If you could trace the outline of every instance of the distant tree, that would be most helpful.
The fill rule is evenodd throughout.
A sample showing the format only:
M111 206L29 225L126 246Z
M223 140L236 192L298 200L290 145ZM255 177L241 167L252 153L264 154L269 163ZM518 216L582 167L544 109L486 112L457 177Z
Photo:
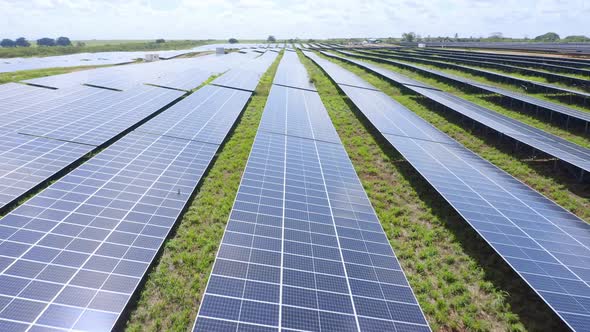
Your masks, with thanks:
M267 39L267 42L271 43L275 43L276 42L276 38L272 35L269 35Z
M403 33L402 36L402 41L408 42L412 42L416 40L416 34L414 32L410 32L408 33Z
M455 33L454 38L456 41L457 39L458 41L459 37L458 33Z
M62 37L64 36L57 38L57 40L55 42L56 45L59 46L71 46L72 44L69 38L67 37Z
M235 44L240 42L235 38L230 38L229 41L230 44Z
M313 39L308 39L308 43L315 43L315 40Z
M156 41L154 42L159 43L165 43L166 42L165 39L163 39L159 38L161 39L156 39Z
M295 40L291 38L291 39L288 40L288 43L292 43L291 44L295 42Z
M0 46L5 48L10 47L15 47L16 45L15 41L14 41L10 39L4 39L0 42Z
M582 35L572 35L564 38L563 41L570 42L590 42L590 38L586 36Z
M25 39L27 38L21 37L17 39L16 38L15 45L18 47L30 47L31 44Z
M82 47L86 46L86 43L85 43L81 41L77 41L76 43L76 47Z
M535 41L548 42L555 42L560 40L560 36L556 33L552 32L549 32L542 35L540 35L534 38Z
M38 46L55 46L55 41L54 39L45 37L45 38L38 39L36 43L37 43Z

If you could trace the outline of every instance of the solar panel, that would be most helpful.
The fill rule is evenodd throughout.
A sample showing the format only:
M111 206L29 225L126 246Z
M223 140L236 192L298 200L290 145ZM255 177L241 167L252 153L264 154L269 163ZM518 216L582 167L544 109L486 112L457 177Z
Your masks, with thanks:
M147 122L144 127L125 136L11 212L0 220L0 296L4 301L0 311L0 330L25 330L68 329L89 331L100 330L111 330L118 321L159 249L184 208L223 140L237 119L250 93L213 86L184 99L160 115ZM226 99L227 102L207 104L200 99L209 97L210 92L213 99ZM206 137L209 141L199 142L199 133L210 129L215 133ZM185 122L195 120L192 130ZM170 133L191 138L171 137ZM153 88L148 91L174 91ZM148 127L155 132L140 132ZM186 111L185 118L178 117ZM163 130L167 124L170 130Z
M374 104L377 94L382 94L382 99L389 98L385 94L346 86L340 86L349 98L390 143L492 247L573 330L585 331L590 323L590 309L587 305L590 293L588 264L590 257L590 225L467 149L440 132L437 139L427 139L415 136L417 129L426 131L435 130L429 123L417 117L409 110L395 102ZM384 117L374 115L377 108L392 121L375 123ZM319 66L323 66L324 59L309 55ZM329 76L335 67L325 68ZM411 119L411 125L397 119ZM372 99L363 95L369 93L373 94ZM351 93L354 89L363 93Z
M248 56L236 52L221 56L215 55L208 55L199 57L161 61L87 70L52 76L32 79L23 82L42 86L63 89L85 84L103 88L119 90L127 90L146 83L177 89L190 90L197 87L212 74L219 74L248 60ZM203 80L204 72L209 74Z
M95 148L90 146L22 135L14 133L10 133L0 136L0 209L4 207L56 174Z
M556 158L586 172L590 171L590 150L526 124L448 93L438 90L427 85L419 86L412 84L407 84L404 79L398 80L396 76L404 76L399 74L390 75L391 71L381 68L379 74L383 75L390 79L427 98L465 116L489 128L506 135L533 148ZM352 60L352 62L371 71L378 66L370 65L358 60ZM349 59L333 56L348 61Z
M83 108L91 104L106 103L117 97L117 92L80 86L71 89L59 90L52 90L35 87L30 88L48 92L42 95L34 94L29 98L18 97L13 99L4 99L0 101L0 110L3 120L0 124L0 132L6 133L11 132L15 132L31 124L53 117L60 117L66 112L76 108Z
M532 64L537 67L540 63L531 61L513 60L496 60L484 57L479 57L456 55L442 55L438 55L440 59L445 61L460 62L476 65L522 72L531 75L545 77L552 80L585 85L589 84L590 80L556 73L527 68ZM582 75L588 75L590 71L571 67L543 64L547 69L554 70L558 69L563 70L569 70ZM507 62L511 64L503 64Z
M0 290L7 302L0 314L0 330L6 330L8 325L17 323L19 328L44 327L86 330L110 330L121 313L216 151L216 145L147 134L132 133L126 136L0 220L3 242L0 246L3 267L0 276Z
M210 71L194 68L183 71L169 74L165 74L152 80L146 80L145 84L146 83L157 86L170 88L183 90L188 91L196 88L209 79L212 73Z
M184 92L145 86L140 86L134 89L118 93L108 102L99 101L82 106L73 104L71 109L63 111L63 113L41 119L19 129L19 133L98 146L111 139L120 133L131 127L183 95Z
M11 112L7 112L0 130L3 134L2 151L0 155L0 210L4 208L49 179L91 151L125 131L179 97L182 92L165 89L160 89L146 86L133 91L117 92L81 87L73 89L77 92L72 94L59 92L61 97L36 103L20 109L16 108Z
M324 111L324 107L318 93L311 91L285 87L280 85L273 85L271 89L261 121L259 130L299 137L339 143L340 139L330 121L328 114Z
M298 55L294 52L284 52L283 59L279 65L281 68L277 70L277 73L274 80L274 84L315 91L315 87L310 80L304 67L299 64Z
M221 76L212 81L211 84L225 87L250 91L254 91L262 75L266 72L266 68L272 63L278 54L274 52L265 52L264 54L243 64L239 67L230 70Z
M337 136L326 142L327 125L334 131L323 104L307 104L301 100L317 92L273 85L255 140L194 326L194 331L318 331L399 330L430 331L427 323L348 157ZM310 120L305 117L321 115Z
M227 120L237 118L251 96L250 92L214 86L207 85L185 98L183 102L160 114L137 129L139 131L153 133L166 136L181 138L216 144L221 144L234 122Z
M565 93L575 95L584 98L590 98L590 93L554 85L530 80L508 75L498 72L481 69L468 66L439 61L424 59L420 56L397 55L380 53L378 57L373 56L372 58L376 60L383 61L383 58L393 58L411 61L417 61L429 64L432 64L449 68L457 69L499 80L503 82L509 81L515 84L527 86L543 91L548 90L560 93ZM369 58L371 56L362 51L357 51L363 54L357 54L345 51L338 51L341 53L351 56ZM325 53L327 55L331 54Z
M584 66L590 66L590 65L587 61L582 63L576 62L562 61L558 58L548 59L541 57L518 57L516 58L508 56L498 56L493 54L479 53L458 53L453 51L449 52L438 52L426 51L428 52L421 51L420 53L432 55L453 56L468 59L480 59L491 62L498 63L503 63L521 65L525 67L537 67L545 69L578 74L585 75L590 75L590 70L582 68Z
M586 112L581 111L547 101L509 90L503 88L480 83L480 82L463 77L420 66L405 62L390 60L387 61L406 68L408 68L437 77L463 84L472 87L476 87L484 91L496 94L529 104L529 105L538 107L538 108L564 115L587 122L590 122L590 114ZM340 71L334 71L341 75ZM338 83L338 78L334 80ZM334 65L330 62L327 63Z

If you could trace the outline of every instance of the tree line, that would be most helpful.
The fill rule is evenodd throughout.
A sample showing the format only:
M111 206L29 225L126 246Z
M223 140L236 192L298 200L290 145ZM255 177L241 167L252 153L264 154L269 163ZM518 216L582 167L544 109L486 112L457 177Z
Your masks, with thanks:
M414 32L408 32L402 34L401 40L407 42L483 42L518 41L547 42L590 42L590 37L582 35L570 35L562 39L556 32L550 32L537 36L532 39L525 37L523 39L506 37L500 32L493 32L487 37L475 37L471 36L467 38L460 38L457 32L454 37L446 36L431 37L431 36L424 37Z
M71 46L72 44L71 40L67 37L62 36L56 39L50 38L44 37L46 38L41 38L36 41L37 46ZM24 37L20 37L15 40L9 39L2 39L0 42L0 46L5 48L14 47L30 47L31 43Z

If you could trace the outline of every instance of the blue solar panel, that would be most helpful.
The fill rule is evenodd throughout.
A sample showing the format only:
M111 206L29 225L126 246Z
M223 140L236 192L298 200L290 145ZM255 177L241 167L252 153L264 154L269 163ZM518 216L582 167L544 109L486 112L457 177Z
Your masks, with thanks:
M430 331L427 323L349 159L316 92L273 85L248 161L195 323L194 331L342 331L401 330Z
M420 66L409 63L392 60L387 60L387 62L424 73L463 84L468 86L475 87L487 92L501 95L542 109L561 114L587 122L590 122L590 114L587 112L580 111L563 105L554 103L502 88L481 83L467 78ZM421 61L425 63L440 64L441 62L426 60ZM343 75L340 72L336 71L339 75ZM370 54L367 52L363 52L363 54ZM338 79L334 80L338 83Z
M213 86L183 100L144 125L154 132L142 132L143 127L125 136L5 216L0 221L0 297L4 301L0 307L0 330L31 330L68 329L88 331L108 331L117 323L158 251L183 210L222 142L242 111L250 93ZM208 97L226 100L200 108ZM199 132L206 132L210 129L214 132L208 136L199 136ZM181 121L193 121L196 126L191 128ZM178 94L172 90L149 88L150 91L168 91ZM198 117L197 113L210 115L208 119ZM185 137L168 136L170 133ZM163 130L168 125L170 130Z
M49 91L49 95L44 95L36 100L35 98L19 100L6 99L0 100L0 109L5 108L3 122L0 126L3 150L0 154L0 208L4 208L80 159L97 147L105 143L144 119L184 93L177 91L147 87L125 92L117 92L86 87L77 87L63 91L43 89L36 87L27 87L26 89Z
M17 134L11 133L0 136L0 208L4 207L56 174L95 148L91 146L78 144Z
M266 52L260 56L244 63L239 67L230 70L226 73L212 81L211 84L221 86L249 91L254 91L261 77L266 71L268 67L276 58L278 54L274 52Z
M314 91L316 90L313 84L310 80L304 67L300 65L297 53L295 52L285 52L282 59L273 82L276 85L281 85L290 87L310 90Z
M184 94L184 92L147 86L140 86L136 88L115 94L108 102L104 102L96 100L92 103L83 105L77 104L72 104L70 109L62 109L61 113L44 117L19 129L19 133L49 138L98 146L109 140L172 102Z
M35 124L41 121L51 118L57 118L74 109L84 109L93 105L106 105L119 97L117 92L81 86L64 90L53 90L36 87L29 87L29 89L34 89L35 93L0 100L0 109L3 121L0 124L0 132L4 133L17 132L21 129L31 124Z
M392 58L411 61L415 61L442 66L449 68L457 69L478 75L483 75L504 82L508 81L519 85L532 87L538 90L544 91L548 90L559 93L563 93L575 95L584 98L590 98L590 93L585 92L555 85L516 77L498 72L456 64L433 60L422 59L422 57L416 56L385 54L381 54L377 57L373 57L374 59L382 61L385 58ZM340 53L351 56L368 58L370 56L366 54L358 54L345 51L339 51ZM325 53L327 55L331 54Z
M326 55L350 61L361 67L382 75L431 100L465 116L483 125L531 147L556 158L586 172L590 171L590 150L521 122L453 95L426 85L418 86L414 84L407 84L405 80L397 78L404 75L395 73L383 68L360 61L343 58L329 54Z
M110 330L124 308L217 150L216 145L147 134L131 133L61 179L1 219L2 239L0 254L2 261L0 292L9 301L0 313L0 321L18 322L22 327L54 327L90 330ZM35 287L50 287L44 292L35 292ZM103 316L103 320L95 321L96 315Z
M236 118L240 113L251 96L250 92L214 86L205 86L184 99L183 102L162 113L137 129L139 131L217 144L222 143L233 123L230 119Z
M383 93L341 85L342 90L387 140L497 252L573 330L585 331L590 323L590 308L587 304L590 293L590 270L588 266L590 259L590 225L511 176L457 143L442 133L432 135L433 127L396 102L379 102L377 108L374 103L379 93L382 99L390 98ZM326 60L310 53L306 54L331 76L336 67L323 65Z

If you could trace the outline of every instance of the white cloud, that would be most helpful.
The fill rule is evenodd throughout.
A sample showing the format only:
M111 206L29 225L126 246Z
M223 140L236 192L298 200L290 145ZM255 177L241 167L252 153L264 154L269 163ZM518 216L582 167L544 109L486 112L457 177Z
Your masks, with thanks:
M429 1L407 0L393 1L359 0L305 0L294 2L283 0L225 0L213 1L191 0L42 0L24 1L20 0L0 0L0 12L7 13L0 23L0 38L25 36L31 39L47 36L66 35L76 39L137 39L162 37L171 39L178 38L198 39L211 38L264 38L270 34L283 38L299 37L303 38L397 36L406 31L414 31L424 36L453 35L457 33L462 36L485 36L492 32L500 31L509 36L521 37L525 35L533 36L549 31L554 31L562 35L579 34L590 35L589 26L586 21L590 8L590 2L586 0L433 0Z

